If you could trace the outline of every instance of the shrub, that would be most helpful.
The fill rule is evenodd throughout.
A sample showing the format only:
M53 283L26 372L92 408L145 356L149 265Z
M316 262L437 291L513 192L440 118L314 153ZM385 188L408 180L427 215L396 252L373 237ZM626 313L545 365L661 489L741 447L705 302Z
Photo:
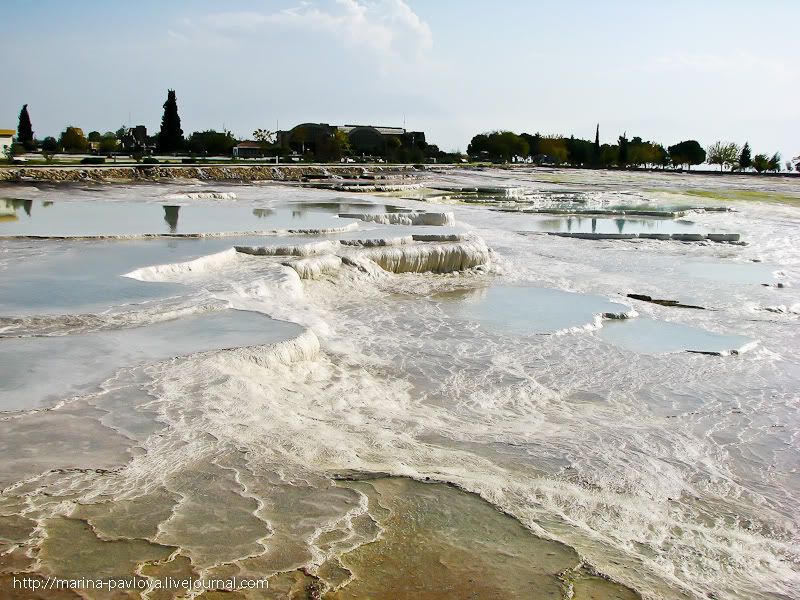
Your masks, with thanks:
M85 157L79 162L82 164L101 164L105 163L105 157L94 156L92 157Z

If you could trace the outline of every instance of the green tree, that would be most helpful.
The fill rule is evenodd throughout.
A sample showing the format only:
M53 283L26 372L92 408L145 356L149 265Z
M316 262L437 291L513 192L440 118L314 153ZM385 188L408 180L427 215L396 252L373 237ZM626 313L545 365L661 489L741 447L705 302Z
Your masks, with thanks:
M664 168L670 164L670 158L667 150L660 144L656 144L655 148L656 164Z
M334 144L338 155L337 159L341 159L343 157L352 155L352 149L349 138L345 132L340 130L334 131L333 138Z
M566 142L568 154L568 162L576 166L583 166L595 163L595 151L592 142L574 137L570 137Z
M779 172L781 168L781 156L779 152L776 152L768 161L768 170L776 172Z
M305 144L308 139L308 133L305 127L295 127L291 132L291 142L300 145L301 150L301 154L305 154Z
M677 166L686 164L690 170L692 165L702 164L706 159L706 152L696 140L686 140L667 148L673 165Z
M99 144L99 149L101 153L107 154L113 152L117 150L119 146L119 141L115 133L111 132L107 132L101 136Z
M20 111L17 134L17 140L20 144L24 145L25 149L30 151L35 149L34 135L27 107L29 105L25 104Z
M340 161L344 156L348 156L352 154L352 150L349 139L346 133L337 129L332 134L324 135L317 139L315 157L317 161L325 162ZM398 146L394 140L400 141L398 137L393 136L387 140L387 156L392 160L397 160L401 159L403 154L402 143Z
M527 141L520 136L509 131L494 131L489 133L479 134L474 136L468 148L468 153L472 155L479 155L485 152L489 159L496 160L511 161L514 156L528 156L530 148Z
M531 135L527 133L523 133L519 135L528 145L528 156L533 157L537 156L541 154L539 146L541 139L541 135L538 133Z
M736 143L726 143L718 141L709 146L706 151L708 164L718 164L721 172L726 165L733 169L737 161L740 153L740 149Z
M269 130L259 128L259 129L254 130L252 134L254 139L264 145L270 145L274 143L276 136L275 132Z
M389 136L386 140L386 159L390 161L398 161L400 151L402 147L402 141L396 136Z
M625 133L618 138L618 158L617 162L620 167L624 168L628 165L629 161L628 144L628 140Z
M753 159L753 166L758 173L761 173L769 169L769 161L768 157L764 154L756 154Z
M607 168L617 164L619 156L619 148L617 145L603 144L601 147L600 162L602 166Z
M85 153L89 147L89 143L81 129L72 126L68 126L60 137L59 143L65 152L78 153Z
M628 163L636 167L657 164L658 160L658 155L656 145L648 141L643 141L640 137L636 136L629 141L628 148Z
M49 136L42 139L41 147L42 151L47 152L54 153L59 151L59 147L58 142L53 136Z
M557 164L561 164L567 162L570 158L568 140L559 135L544 135L539 141L539 148L540 154L550 158Z
M188 149L193 153L201 155L230 155L234 146L238 143L236 139L230 132L218 132L214 130L209 130L201 132L195 132L188 138L187 143Z
M158 135L158 151L172 153L177 152L183 149L184 143L183 131L181 128L181 123L178 111L176 95L174 90L168 90L168 96L166 101L163 106L164 110L160 131Z
M745 170L751 167L752 165L751 149L747 141L742 148L741 152L739 156L738 164L740 169Z
M88 141L93 142L100 142L100 141L102 137L99 131L91 131L88 135L87 137Z

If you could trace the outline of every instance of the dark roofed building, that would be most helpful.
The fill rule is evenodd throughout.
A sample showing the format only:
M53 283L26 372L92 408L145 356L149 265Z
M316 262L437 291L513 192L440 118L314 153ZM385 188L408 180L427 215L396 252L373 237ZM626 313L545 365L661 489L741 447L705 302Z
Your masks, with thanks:
M263 144L261 142L249 140L245 140L238 143L233 149L233 156L239 158L259 158L264 156Z
M279 131L277 134L277 142L281 147L288 148L301 154L310 153L315 154L319 145L324 139L330 139L338 128L324 123L303 123L287 131Z
M316 154L317 150L325 140L329 139L338 131L346 133L354 155L386 156L387 141L394 136L400 141L400 147L411 149L423 149L426 144L424 132L409 132L405 128L364 125L345 125L337 126L324 123L303 123L287 131L278 131L277 140L279 145L302 154L309 153Z
M155 147L153 140L147 135L147 128L143 125L138 125L134 127L127 129L121 139L122 149L129 152L139 152L150 153Z

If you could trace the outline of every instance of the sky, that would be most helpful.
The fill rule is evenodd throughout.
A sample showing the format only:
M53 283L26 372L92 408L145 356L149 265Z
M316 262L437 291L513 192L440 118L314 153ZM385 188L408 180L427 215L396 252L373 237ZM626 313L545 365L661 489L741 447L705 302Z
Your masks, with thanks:
M800 47L798 0L672 0L665 2L570 0L252 0L248 1L160 0L101 2L90 0L4 0L0 5L5 50L0 98L0 128L16 128L19 110L27 102L36 137L57 136L68 124L102 132L140 123L157 132L168 88L176 90L184 132L225 128L244 139L256 128L287 129L302 122L399 126L425 131L428 141L446 150L465 150L473 134L491 130L570 135L591 139L599 122L602 143L613 143L622 132L670 145L686 139L697 139L704 147L717 140L750 143L754 153L780 151L784 160L800 154Z

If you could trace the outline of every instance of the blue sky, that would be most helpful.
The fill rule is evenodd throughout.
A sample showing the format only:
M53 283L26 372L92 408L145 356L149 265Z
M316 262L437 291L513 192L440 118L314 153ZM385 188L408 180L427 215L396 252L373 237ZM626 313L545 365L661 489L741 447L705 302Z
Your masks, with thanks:
M599 121L602 140L610 142L623 132L670 144L693 137L705 145L717 140L749 141L756 152L781 152L785 160L800 153L800 44L797 32L798 5L795 0L761 2L725 0L655 2L412 0L364 0L160 1L117 2L3 1L0 11L5 40L4 80L0 103L0 127L15 127L20 106L28 102L36 136L56 135L69 123L89 130L114 130L128 122L157 129L167 88L176 88L184 131L224 127L245 138L254 128L285 128L304 121L401 125L426 131L429 140L445 149L465 149L473 134L491 129L570 134L591 138Z

